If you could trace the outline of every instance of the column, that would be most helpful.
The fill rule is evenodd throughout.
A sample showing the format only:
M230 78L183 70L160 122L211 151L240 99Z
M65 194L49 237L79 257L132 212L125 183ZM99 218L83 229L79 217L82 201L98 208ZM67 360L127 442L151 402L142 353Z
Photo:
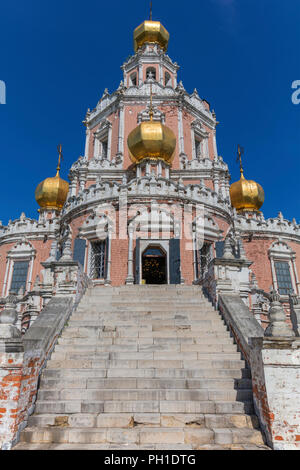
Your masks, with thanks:
M182 112L182 108L181 103L178 108L178 127L179 145L179 154L184 153L184 140L183 131Z
M139 64L138 69L138 83L140 87L143 83L143 69L142 64Z
M271 258L271 267L273 282L274 288L277 293L278 290L278 286L276 274L274 262L273 258Z
M111 158L111 143L112 129L112 125L110 125L108 131L108 142L107 146L108 144L107 153L107 158L110 162Z
M87 129L86 132L86 137L85 150L84 157L87 161L88 158L89 150L89 145L90 133L90 129Z
M8 274L10 270L11 260L11 258L7 258L6 263L6 268L4 281L3 286L2 293L2 297L4 297L6 292L6 288L7 282Z
M128 272L126 280L126 284L132 284L134 283L133 270L133 235L134 227L130 226L128 228Z
M76 196L76 192L78 179L77 177L74 177L71 182L70 187L70 194L71 198L72 196Z
M194 227L193 232L193 256L194 274L194 282L195 284L198 282L197 271L197 256L196 252L197 248L196 237L196 232Z
M196 152L195 141L195 135L193 127L191 127L191 135L192 151L192 158L193 160L197 158Z
M297 271L296 260L294 256L292 259L292 263L294 271L296 283L296 288L295 292L299 295L300 295L300 284Z
M99 156L99 151L100 143L99 139L95 137L94 140L94 156L93 154L94 158L100 157Z
M217 145L216 140L216 130L214 130L213 133L213 144L214 154L214 158L217 159L218 157Z
M107 270L106 275L105 284L111 284L111 239L112 239L110 230L108 230L108 234L107 243L110 245L108 245L107 264Z
M124 138L124 105L122 104L120 104L119 111L119 120L118 139L118 153L119 155L123 155L124 145L123 146Z

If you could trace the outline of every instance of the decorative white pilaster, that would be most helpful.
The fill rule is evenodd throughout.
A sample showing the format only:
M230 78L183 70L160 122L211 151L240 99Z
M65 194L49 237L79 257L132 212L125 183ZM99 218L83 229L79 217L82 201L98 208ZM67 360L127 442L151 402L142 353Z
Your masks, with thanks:
M278 291L278 286L277 279L276 275L274 261L272 257L271 260L271 267L273 282L275 292L276 291Z
M138 83L140 87L143 83L143 68L141 63L140 62L138 69Z
M196 254L197 247L196 232L194 228L193 233L193 258L194 276L194 283L197 283L198 279L197 274L197 252Z
M87 161L88 158L89 152L89 147L90 133L90 129L86 129L86 135L85 150L84 157Z
M77 184L78 180L77 176L76 178L75 176L71 182L70 187L70 196L73 197L71 196L76 196Z
M296 284L296 288L295 292L299 295L300 295L300 284L297 271L296 260L294 256L292 259L292 263L294 271L295 278Z
M27 289L25 289L29 292L31 290L32 280L33 267L34 263L34 259L32 258L30 262L29 275L27 285Z
M124 106L125 105L121 104L119 110L119 120L118 139L118 154L122 154L123 156L124 150Z
M213 144L214 154L214 158L217 159L218 157L217 145L216 140L216 130L214 130L213 133Z
M2 297L4 297L6 293L7 280L10 269L10 266L12 261L10 258L6 260L6 268L4 281L3 286L2 293Z
M93 153L94 158L95 158L99 157L100 149L100 144L99 139L95 137L94 140L94 155Z
M126 280L126 284L134 284L133 269L133 227L129 226L128 229L128 272Z
M179 154L184 153L184 143L183 128L182 113L182 109L180 105L178 108L178 127L179 145Z
M107 150L107 158L110 162L111 158L111 148L112 132L112 126L110 126L108 130L108 138L107 147L108 145Z
M109 244L108 247L108 251L107 266L107 270L106 275L105 284L111 284L111 241L112 239L111 232L112 231L108 230L108 238L107 243Z

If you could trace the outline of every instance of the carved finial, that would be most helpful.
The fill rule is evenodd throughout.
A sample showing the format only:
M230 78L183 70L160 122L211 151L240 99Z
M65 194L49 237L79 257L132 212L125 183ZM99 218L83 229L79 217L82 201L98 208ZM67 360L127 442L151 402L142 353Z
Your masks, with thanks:
M55 176L59 176L60 166L61 160L63 160L62 150L62 146L60 143L57 148L57 150L59 155L57 169L57 175Z
M224 241L224 249L222 258L227 259L234 259L234 255L233 255L231 243L229 235L227 235Z
M270 321L269 325L265 331L264 336L269 337L292 337L296 335L290 328L286 322L286 315L283 307L280 302L280 296L278 292L273 289L270 294L270 299L271 303L269 313L269 321Z
M240 171L242 177L243 175L243 170L242 159L242 155L244 155L244 149L238 145L237 157L237 161L241 162L240 163Z

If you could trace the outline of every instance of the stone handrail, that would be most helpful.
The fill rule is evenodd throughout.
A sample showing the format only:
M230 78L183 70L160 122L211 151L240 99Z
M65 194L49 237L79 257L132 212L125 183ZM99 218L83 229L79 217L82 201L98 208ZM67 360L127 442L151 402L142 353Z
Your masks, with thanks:
M254 408L269 446L276 450L299 450L300 423L297 419L299 412L299 402L300 340L286 324L284 312L279 300L279 294L267 294L271 303L270 314L270 325L265 332L238 294L219 294L219 309L237 344L251 370ZM290 301L296 310L299 304L294 299Z
M257 337L264 337L264 331L252 314L249 309L237 294L219 294L219 309L223 317L225 322L232 333L243 355L249 364L250 361L250 338Z

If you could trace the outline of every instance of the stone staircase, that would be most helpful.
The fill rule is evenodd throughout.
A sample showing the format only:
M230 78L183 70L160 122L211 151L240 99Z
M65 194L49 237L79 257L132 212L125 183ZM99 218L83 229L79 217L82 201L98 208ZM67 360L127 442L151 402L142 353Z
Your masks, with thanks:
M29 418L28 425L22 432L15 450L118 449L168 449L199 449L266 449L253 409L250 372L237 349L219 314L205 298L200 287L188 286L150 286L96 287L88 290L63 331L42 375L34 414Z

